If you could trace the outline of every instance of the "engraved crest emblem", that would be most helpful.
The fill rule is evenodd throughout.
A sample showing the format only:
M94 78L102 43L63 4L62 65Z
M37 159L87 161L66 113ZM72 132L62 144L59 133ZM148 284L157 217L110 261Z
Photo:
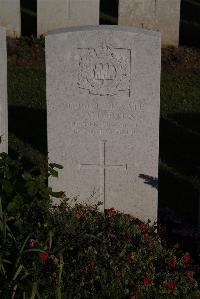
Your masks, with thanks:
M114 48L110 46L104 44L98 48L78 49L80 55L78 77L78 88L87 90L91 94L103 96L108 95L112 96L117 94L120 92L124 92L130 96L130 73L131 51L128 49Z

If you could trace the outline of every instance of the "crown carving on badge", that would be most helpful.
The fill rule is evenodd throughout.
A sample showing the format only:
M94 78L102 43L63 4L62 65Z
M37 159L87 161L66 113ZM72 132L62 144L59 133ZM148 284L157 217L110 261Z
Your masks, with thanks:
M99 47L95 49L95 53L98 58L100 59L106 57L112 59L114 58L114 52L112 46L110 46L104 43L101 43Z
M112 55L113 53L110 46L103 44L98 48L97 47L96 52L98 56L98 57L102 57L106 56L112 58Z

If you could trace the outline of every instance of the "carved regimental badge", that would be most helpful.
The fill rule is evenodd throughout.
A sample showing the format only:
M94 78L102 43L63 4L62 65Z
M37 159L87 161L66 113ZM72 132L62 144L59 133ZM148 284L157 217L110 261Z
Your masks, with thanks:
M122 92L130 96L130 71L131 55L131 51L127 49L115 48L105 45L97 48L78 49L80 57L79 63L78 82L78 88L88 90L88 93L103 96L108 95L112 96Z

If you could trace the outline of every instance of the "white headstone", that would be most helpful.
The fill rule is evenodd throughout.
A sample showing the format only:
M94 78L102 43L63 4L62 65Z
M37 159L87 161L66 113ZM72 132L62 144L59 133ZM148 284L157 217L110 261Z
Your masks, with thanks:
M38 36L46 34L49 31L53 29L62 28L71 26L94 25L99 25L99 18L100 0L58 0L60 1L54 0L37 0L37 28Z
M0 152L7 152L8 150L8 124L7 105L7 64L6 43L6 33L5 29L0 27Z
M149 219L155 220L157 216L157 189L153 187L158 175L159 124L160 82L160 33L145 30L114 26L93 26L58 30L46 36L47 99L48 113L48 148L50 161L64 165L64 169L60 174L59 179L51 179L50 184L57 191L66 191L68 196L78 196L79 201L91 202L95 203L99 201L103 202L103 208L115 208L145 220ZM145 182L144 178L150 181L150 185Z
M180 8L181 0L119 0L119 25L132 26L136 27L140 27L152 30L157 30L161 32L162 40L162 45L165 46L171 45L178 46L179 42L179 34L180 12Z
M20 0L0 0L0 26L1 26L5 27L7 31L7 35L13 37L19 37L21 34L21 21L20 4Z

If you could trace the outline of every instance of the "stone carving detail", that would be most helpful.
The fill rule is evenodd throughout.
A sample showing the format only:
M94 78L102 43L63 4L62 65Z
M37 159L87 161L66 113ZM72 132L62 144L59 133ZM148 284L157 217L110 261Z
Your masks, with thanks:
M125 93L130 97L130 74L131 52L129 49L114 48L110 46L104 44L98 48L78 49L80 57L79 63L78 82L78 88L87 90L91 94L103 96L107 95L112 96L121 92Z
M128 166L126 165L128 164L107 164L106 161L106 140L100 140L100 163L98 164L91 164L93 163L85 164L79 164L80 168L85 167L90 169L92 167L98 167L96 168L100 169L100 200L103 204L105 209L106 201L106 169L109 168L122 168L127 171Z

